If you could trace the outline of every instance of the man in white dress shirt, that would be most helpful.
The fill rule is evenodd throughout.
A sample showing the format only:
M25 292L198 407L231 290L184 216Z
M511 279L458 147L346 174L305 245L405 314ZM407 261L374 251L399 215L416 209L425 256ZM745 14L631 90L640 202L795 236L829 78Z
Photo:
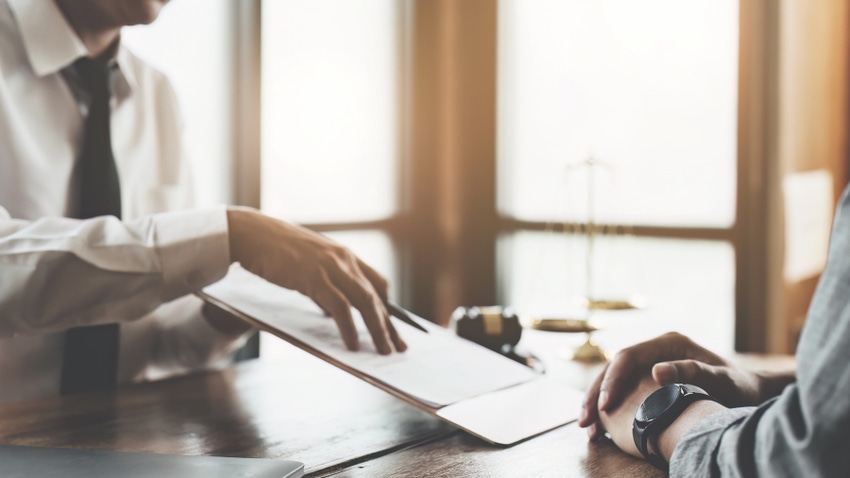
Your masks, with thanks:
M60 390L66 329L118 322L117 383L122 384L208 366L227 356L241 344L249 326L204 304L191 293L222 278L233 261L277 284L306 293L336 320L346 346L357 350L358 341L351 314L352 306L360 311L378 350L384 354L407 348L390 323L382 302L388 288L384 279L345 249L318 235L245 208L191 209L193 195L181 141L180 117L172 88L165 77L120 45L121 26L153 22L166 0L0 0L0 402L57 394ZM118 214L78 220L80 178L74 172L81 155L86 119L94 101L79 84L73 66L83 57L90 57L114 69L106 118L120 188Z

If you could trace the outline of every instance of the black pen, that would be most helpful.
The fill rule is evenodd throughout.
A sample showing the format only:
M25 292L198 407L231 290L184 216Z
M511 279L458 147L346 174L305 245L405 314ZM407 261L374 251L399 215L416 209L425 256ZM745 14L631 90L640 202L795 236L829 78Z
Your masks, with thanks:
M389 301L386 301L385 305L389 314L397 318L403 322L423 332L428 333L427 329L425 329L422 325L418 324L415 320L411 318L408 312L399 306Z

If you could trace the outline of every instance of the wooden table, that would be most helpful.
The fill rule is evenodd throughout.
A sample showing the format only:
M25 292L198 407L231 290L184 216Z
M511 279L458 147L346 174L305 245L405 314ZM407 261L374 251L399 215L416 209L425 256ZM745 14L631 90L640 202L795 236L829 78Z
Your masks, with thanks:
M133 451L174 454L295 459L305 463L308 476L401 477L474 476L488 477L545 476L574 477L652 477L664 475L646 463L623 454L607 441L589 443L584 432L573 423L509 448L497 448L458 430L384 392L294 348L285 360L274 362L258 360L218 371L127 387L115 392L52 398L0 405L0 444ZM560 361L551 373L572 373L580 387L596 373L596 369Z

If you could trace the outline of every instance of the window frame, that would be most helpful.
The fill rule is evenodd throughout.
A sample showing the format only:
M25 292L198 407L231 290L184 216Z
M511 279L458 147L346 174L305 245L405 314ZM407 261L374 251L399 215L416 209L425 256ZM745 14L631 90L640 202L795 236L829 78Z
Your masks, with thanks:
M505 294L499 290L497 246L500 237L520 231L541 231L554 229L552 223L519 219L499 214L495 187L497 167L496 134L496 108L498 0L476 0L463 2L411 0L414 30L411 78L441 78L436 81L415 83L411 89L414 126L411 142L414 151L408 158L421 173L413 187L421 193L415 221L431 225L412 245L420 260L414 259L415 274L411 283L414 289L413 306L429 316L447 320L453 308L462 305L498 303ZM736 271L755 269L740 251L742 211L739 200L737 219L730 227L680 227L629 225L635 236L644 237L728 241L736 252ZM738 281L736 297L750 297L746 282ZM744 163L738 159L739 192L751 176L740 175ZM434 260L433 244L443 244L439 254L449 260ZM439 133L440 124L460 129L455 134ZM554 225L555 231L574 230L575 224ZM744 211L747 217L758 214L761 208ZM751 349L747 344L736 341L737 349ZM444 152L445 157L434 160L434 151ZM440 288L423 282L436 283L445 281ZM435 191L443 191L440 198Z
M498 0L402 0L397 11L400 35L399 64L398 195L400 206L396 214L383 220L303 224L316 232L375 230L387 234L396 250L401 301L408 309L445 325L456 306L498 303L503 294L499 291L497 245L501 236L520 231L542 231L553 226L543 221L526 221L499 214L497 200L496 109ZM729 227L686 227L631 225L630 230L638 237L729 241L735 250L735 349L739 351L765 351L769 244L765 223L776 172L766 159L774 152L771 134L775 134L774 101L777 85L773 74L777 69L778 7L766 0L756 2L740 1L740 26L736 221ZM234 82L234 107L239 127L234 155L234 202L259 207L260 20L262 0L234 2L235 20L239 24L236 60L244 63ZM562 224L556 230L575 226Z

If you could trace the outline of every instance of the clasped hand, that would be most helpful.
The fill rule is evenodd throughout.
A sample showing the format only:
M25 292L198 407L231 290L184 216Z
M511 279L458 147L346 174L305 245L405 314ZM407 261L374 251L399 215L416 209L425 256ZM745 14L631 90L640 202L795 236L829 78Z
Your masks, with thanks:
M591 385L583 402L578 424L587 428L591 440L599 437L607 430L620 448L639 457L631 438L631 427L635 411L642 401L657 388L672 383L689 383L702 387L722 404L728 407L756 405L778 391L774 391L777 380L769 374L745 371L732 365L716 354L700 346L687 337L677 333L669 333L625 349L618 353Z

